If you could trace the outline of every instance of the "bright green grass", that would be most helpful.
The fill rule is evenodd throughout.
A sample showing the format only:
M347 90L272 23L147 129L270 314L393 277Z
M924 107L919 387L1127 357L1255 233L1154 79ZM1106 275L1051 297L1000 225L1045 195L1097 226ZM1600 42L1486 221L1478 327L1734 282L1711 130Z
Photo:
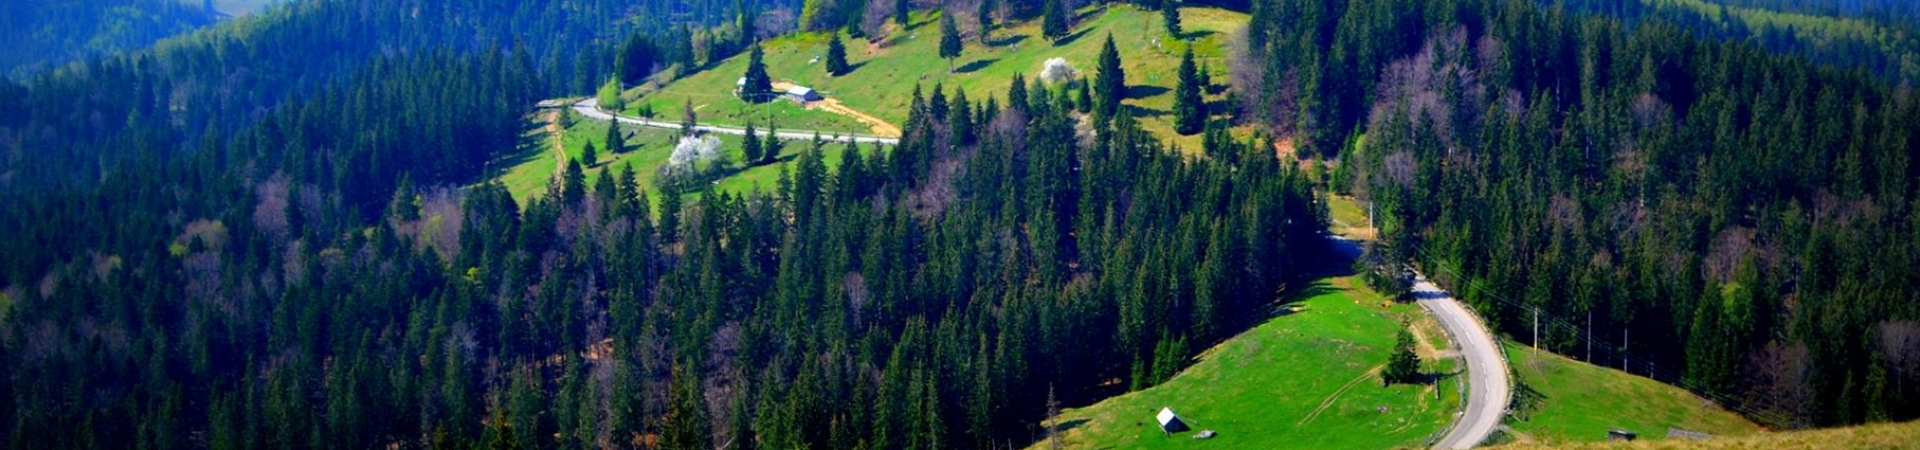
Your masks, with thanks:
M646 96L632 103L622 114L635 117L642 105L652 105L655 120L679 122L684 115L687 100L693 100L696 118L702 125L718 125L741 126L751 123L764 133L770 123L785 129L817 130L827 134L871 134L867 126L851 118L820 111L811 111L794 102L776 101L753 104L745 102L730 93L730 90L707 92L689 92L685 90L666 91Z
M1104 38L1111 33L1121 54L1133 96L1126 103L1134 106L1146 129L1171 138L1171 105L1182 43L1164 32L1157 13L1123 6L1082 9L1083 19L1071 37L1057 47L1040 36L1038 21L1019 23L993 31L994 46L984 46L976 39L968 39L963 55L952 62L957 71L949 73L947 61L937 56L937 14L916 14L914 29L890 33L878 47L866 39L847 39L849 62L856 68L836 78L825 73L824 64L811 62L815 56L824 56L828 36L820 33L798 34L772 39L763 44L771 77L811 87L849 107L899 125L905 122L913 88L920 86L930 96L933 85L943 83L949 91L965 90L974 101L986 94L1002 97L1014 73L1025 73L1029 80L1037 77L1046 58L1063 57L1084 74L1090 76ZM730 94L746 63L745 55L721 62L642 96L643 100L654 104L656 116L676 121L687 98L702 106L702 123L709 117L704 111L720 111L712 123L738 125L729 111L750 111ZM1229 36L1247 23L1245 14L1212 8L1185 8L1182 22L1200 60L1209 64L1213 81L1224 84L1227 70L1223 46ZM840 126L864 130L864 126L823 111L798 111L780 118L782 128L801 129L796 123L830 123L841 120ZM1198 136L1175 139L1182 148L1198 149Z
M1670 427L1702 432L1720 436L1752 434L1760 431L1759 427L1735 414L1711 405L1704 400L1676 387L1611 369L1575 361L1544 351L1536 353L1529 347L1507 341L1504 346L1520 382L1540 394L1539 403L1523 419L1509 416L1508 425L1521 435L1520 440L1540 443L1605 441L1608 429L1621 429L1637 432L1642 439L1662 439Z
M627 140L630 151L619 154L606 153L605 133L609 122L580 119L563 133L566 151L571 159L578 159L584 146L590 142L600 151L598 162L584 169L589 185L609 169L617 172L625 167L632 167L637 182L650 193L658 193L658 187L652 182L657 172L666 162L679 138L676 130L622 125L622 134L632 134ZM558 163L543 125L529 133L528 148L494 163L507 167L497 177L507 188L517 202L523 205L530 199L546 193L549 180L555 172ZM785 141L779 162L742 169L716 184L716 191L743 194L754 191L771 192L776 186L781 169L795 163L799 154L812 145L806 141ZM740 136L716 135L721 141L726 155L737 167L743 158ZM822 145L822 159L830 170L838 165L847 145L829 142ZM862 151L871 154L877 150L874 145L862 145ZM657 194L649 196L657 203Z
M236 17L258 12L269 6L277 3L277 0L214 0L213 3L215 10ZM198 5L197 1L188 3Z
M1448 424L1458 405L1456 378L1446 378L1436 385L1399 385L1382 388L1378 375L1370 372L1386 362L1402 318L1411 319L1424 314L1416 304L1399 304L1383 307L1384 299L1369 291L1348 288L1351 278L1336 278L1313 285L1291 313L1277 316L1205 352L1196 363L1170 381L1149 389L1110 398L1088 407L1065 410L1059 418L1065 443L1072 448L1211 448L1276 449L1385 448L1424 445ZM1163 407L1172 407L1195 430L1165 437L1153 417ZM1449 360L1427 366L1427 372L1452 372L1454 364ZM1194 431L1212 429L1219 434L1210 440L1192 440ZM1044 439L1033 448L1047 448Z

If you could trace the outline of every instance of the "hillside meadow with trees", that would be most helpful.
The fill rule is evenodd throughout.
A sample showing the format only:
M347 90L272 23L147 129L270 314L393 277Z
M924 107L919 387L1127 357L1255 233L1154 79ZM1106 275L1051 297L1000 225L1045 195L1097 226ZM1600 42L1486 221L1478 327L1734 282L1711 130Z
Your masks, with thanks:
M771 190L732 195L693 182L654 187L623 167L589 181L576 166L561 170L545 194L520 203L491 177L526 147L544 145L529 117L539 99L582 96L701 71L792 29L879 33L932 4L910 1L553 2L308 0L223 23L140 50L33 57L48 68L0 81L0 433L10 448L987 448L1031 444L1051 396L1075 403L1155 385L1187 365L1197 352L1253 324L1325 262L1323 187L1368 201L1382 232L1360 267L1388 287L1414 266L1455 290L1499 331L1518 340L1687 388L1776 427L1817 426L1920 418L1920 202L1915 201L1917 105L1885 52L1835 52L1726 36L1668 14L1623 14L1520 0L1264 0L1206 3L1250 12L1224 102L1212 104L1189 56L1179 71L1180 131L1204 136L1199 152L1175 153L1139 127L1119 62L1102 57L1084 90L1057 89L1019 77L1003 88L914 94L898 146L785 141L792 163ZM996 20L1040 20L1049 38L1073 39L1074 14L1097 3L956 1L941 27L987 36ZM1859 7L1878 26L1908 30L1901 8ZM1296 159L1336 161L1331 172L1301 168ZM1749 8L1790 7L1804 2L1741 0Z

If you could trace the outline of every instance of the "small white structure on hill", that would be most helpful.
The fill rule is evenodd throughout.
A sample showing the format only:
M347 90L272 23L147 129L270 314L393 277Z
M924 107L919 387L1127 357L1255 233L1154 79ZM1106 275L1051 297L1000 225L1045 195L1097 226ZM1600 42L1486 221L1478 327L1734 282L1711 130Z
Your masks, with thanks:
M1169 407L1165 407L1157 414L1157 419L1164 433L1172 433L1186 431L1189 429L1182 419L1175 414Z
M785 94L789 98L802 103L817 101L824 99L815 90L802 86L795 85L787 90Z

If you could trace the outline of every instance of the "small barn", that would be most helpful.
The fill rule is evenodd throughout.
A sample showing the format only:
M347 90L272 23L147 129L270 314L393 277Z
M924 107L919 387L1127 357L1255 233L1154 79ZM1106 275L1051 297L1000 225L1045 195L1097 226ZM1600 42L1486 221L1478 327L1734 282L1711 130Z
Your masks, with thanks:
M1164 433L1171 433L1188 431L1189 429L1185 422L1174 412L1168 407L1164 407L1157 415L1157 419Z
M798 102L804 103L823 100L817 91L807 87L796 85L786 90L785 94L788 98Z

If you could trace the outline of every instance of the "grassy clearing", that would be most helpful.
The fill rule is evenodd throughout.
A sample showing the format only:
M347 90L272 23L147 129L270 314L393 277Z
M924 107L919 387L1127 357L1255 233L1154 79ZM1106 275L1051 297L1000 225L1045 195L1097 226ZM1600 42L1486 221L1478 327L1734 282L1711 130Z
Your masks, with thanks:
M657 193L658 189L653 180L660 167L664 166L679 138L677 130L621 125L622 134L627 136L628 153L608 154L605 136L610 122L581 119L562 132L568 159L578 159L586 144L591 143L601 151L596 163L584 168L589 186L608 169L617 171L630 165L635 172L638 183L650 192ZM545 195L549 181L560 165L550 136L541 121L529 134L525 148L494 163L505 168L496 176L507 188L518 203L523 205L536 195ZM769 192L776 186L779 172L812 144L804 141L785 141L779 162L742 169L718 182L715 190L732 193L745 193L758 190ZM721 140L726 156L735 163L743 159L740 136L714 135ZM822 158L830 169L837 165L847 146L843 144L827 143L822 146ZM874 146L862 146L863 151L870 154L876 150Z
M1879 424L1853 427L1778 433L1765 433L1731 437L1719 437L1703 440L1674 440L1640 441L1626 444L1597 442L1548 445L1544 444L1503 446L1499 448L1516 450L1533 449L1682 449L1715 450L1804 449L1808 450L1841 449L1920 449L1920 421L1894 424Z
M1426 316L1416 304L1394 304L1343 277L1324 280L1309 288L1287 311L1203 353L1198 362L1168 382L1146 390L1110 398L1090 406L1066 410L1059 418L1064 442L1069 448L1385 448L1423 445L1449 423L1459 404L1457 379L1447 377L1432 385L1381 386L1376 369L1384 365L1402 321ZM1192 432L1163 436L1152 416L1162 407L1173 407L1195 430L1214 429L1219 435L1209 440L1191 440ZM1456 372L1454 360L1428 360L1427 373ZM1437 332L1415 323L1422 335ZM1044 439L1034 448L1046 448Z
M1084 9L1075 33L1056 46L1041 36L1037 20L995 30L991 47L969 38L962 56L953 61L953 72L937 52L937 13L916 14L913 28L888 34L878 44L865 38L846 40L852 72L838 77L829 76L815 57L824 55L829 36L819 33L798 34L772 39L763 44L769 72L774 79L812 87L850 107L896 124L904 123L915 85L927 90L942 82L950 92L963 89L976 101L984 94L1003 96L1014 73L1024 73L1030 79L1036 78L1046 58L1063 57L1084 73L1091 72L1105 37L1111 33L1121 54L1132 92L1127 104L1133 107L1147 129L1163 137L1173 137L1170 112L1180 53L1186 44L1164 32L1157 13L1123 6ZM652 105L657 117L678 121L685 101L691 99L700 109L701 121L737 126L751 119L763 124L770 118L787 129L867 130L855 121L823 111L808 111L786 102L774 102L776 106L749 106L731 95L736 80L745 70L746 56L737 56L656 89L644 88L640 101ZM1184 8L1182 21L1199 59L1210 65L1212 79L1223 84L1227 77L1224 45L1228 37L1246 24L1245 14L1212 8ZM1174 139L1182 148L1197 149L1200 141L1197 136Z
M1671 427L1723 436L1744 435L1760 432L1758 426L1731 412L1722 409L1679 388L1611 369L1576 361L1544 351L1536 352L1521 344L1506 342L1505 347L1519 381L1538 394L1538 404L1508 418L1508 424L1517 434L1517 441L1544 443L1605 441L1608 429L1622 429L1636 432L1644 439L1662 439ZM1526 389L1516 387L1517 396Z

